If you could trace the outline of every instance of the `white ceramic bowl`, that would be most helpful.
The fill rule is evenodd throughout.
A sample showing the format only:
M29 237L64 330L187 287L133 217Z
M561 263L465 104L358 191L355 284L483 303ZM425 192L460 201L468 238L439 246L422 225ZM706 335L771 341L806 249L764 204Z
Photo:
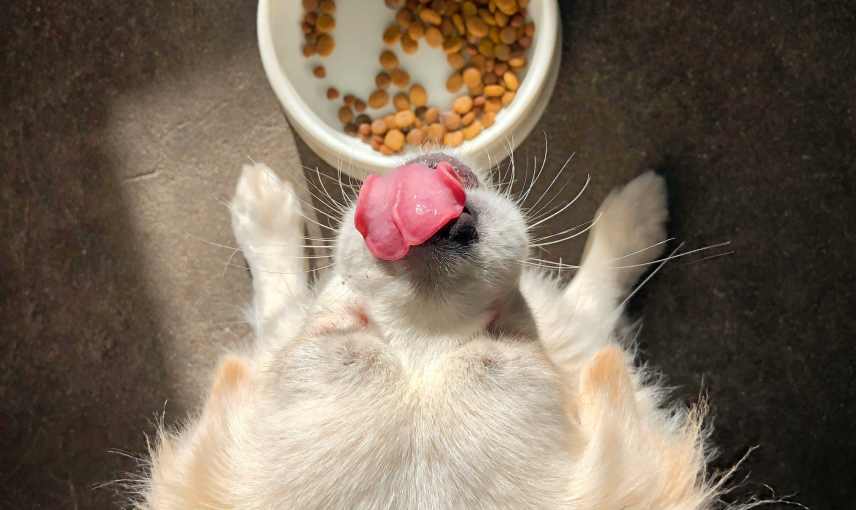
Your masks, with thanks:
M266 74L293 127L308 145L330 164L358 178L370 173L382 173L399 165L409 155L383 156L357 138L345 135L337 118L341 100L331 101L326 98L326 87L335 86L342 94L351 93L366 99L374 88L374 77L381 69L377 58L385 46L381 39L382 32L394 19L395 11L386 7L383 0L336 0L336 27L333 33L336 43L334 54L326 58L315 56L307 59L302 54L303 35L300 28L302 12L301 0L260 0L258 10L258 34L261 57ZM515 99L499 113L493 126L453 151L460 157L480 165L488 165L502 160L528 135L543 112L554 88L560 63L561 28L557 0L530 0L528 11L536 26L536 34L528 55L529 64ZM445 82L451 71L441 50L428 47L422 39L417 53L407 55L398 47L394 50L403 66L411 75L411 83L421 83L428 92L430 104L447 109L456 95L446 91ZM314 77L311 69L322 63L328 72L325 80ZM390 103L385 109L368 111L373 117L393 111Z

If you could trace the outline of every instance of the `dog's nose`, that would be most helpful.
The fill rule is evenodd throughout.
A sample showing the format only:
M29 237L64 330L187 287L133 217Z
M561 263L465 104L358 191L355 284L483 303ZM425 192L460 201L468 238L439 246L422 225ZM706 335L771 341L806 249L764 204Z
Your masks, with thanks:
M459 217L445 226L444 228L437 232L431 241L437 242L442 241L446 241L461 246L468 246L478 241L478 237L477 219L475 213L466 207Z

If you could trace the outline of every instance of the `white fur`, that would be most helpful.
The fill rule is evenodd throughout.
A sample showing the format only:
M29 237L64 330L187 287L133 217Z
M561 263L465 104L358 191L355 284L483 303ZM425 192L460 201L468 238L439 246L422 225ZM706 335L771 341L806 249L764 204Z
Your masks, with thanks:
M635 369L621 337L623 301L646 267L615 269L617 258L624 267L645 264L661 255L662 247L643 250L665 238L666 198L662 179L649 172L609 196L599 211L582 266L568 286L524 266L529 244L525 220L516 205L495 191L483 177L480 188L468 191L468 205L479 210L479 241L465 257L438 258L429 251L393 264L371 257L353 226L353 209L346 211L338 237L334 266L314 291L308 290L302 254L302 217L294 190L263 165L245 166L232 205L232 227L252 271L258 343L253 353L228 356L217 371L205 409L185 429L162 437L154 453L140 509L409 508L703 509L711 507L717 486L705 480L703 408L686 412L662 407L660 391Z

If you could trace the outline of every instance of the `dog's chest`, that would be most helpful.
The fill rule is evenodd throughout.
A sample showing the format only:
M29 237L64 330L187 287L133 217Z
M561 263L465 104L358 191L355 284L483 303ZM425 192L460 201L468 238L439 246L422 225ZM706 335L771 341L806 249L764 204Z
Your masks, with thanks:
M556 376L535 346L503 344L482 340L414 366L383 344L351 338L334 338L297 347L284 367L275 392L282 396L277 410L268 420L268 433L278 436L276 459L290 458L295 462L283 475L295 497L316 498L320 493L341 502L370 498L366 506L395 508L424 507L434 501L442 507L478 507L493 500L495 506L544 502L539 498L548 497L566 456L567 426ZM324 502L297 498L296 502L309 506ZM365 492L358 487L373 487Z

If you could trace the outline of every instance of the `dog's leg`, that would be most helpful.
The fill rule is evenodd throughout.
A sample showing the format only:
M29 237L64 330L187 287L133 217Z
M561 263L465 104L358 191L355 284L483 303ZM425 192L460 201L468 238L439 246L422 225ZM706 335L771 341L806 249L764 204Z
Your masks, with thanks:
M663 252L664 244L658 244L666 239L665 224L668 216L665 183L661 177L649 172L638 177L625 186L612 192L602 204L595 218L596 223L588 240L581 267L547 317L550 322L548 344L555 361L561 364L578 363L588 358L613 339L620 322L624 301L634 285L647 268L646 264L658 258Z
M273 321L280 319L285 310L298 315L307 290L307 280L305 262L303 255L303 223L299 201L291 183L281 180L264 164L244 165L231 206L232 225L235 237L251 270L253 281L253 311L256 334L259 339L264 339L267 333L271 333Z

